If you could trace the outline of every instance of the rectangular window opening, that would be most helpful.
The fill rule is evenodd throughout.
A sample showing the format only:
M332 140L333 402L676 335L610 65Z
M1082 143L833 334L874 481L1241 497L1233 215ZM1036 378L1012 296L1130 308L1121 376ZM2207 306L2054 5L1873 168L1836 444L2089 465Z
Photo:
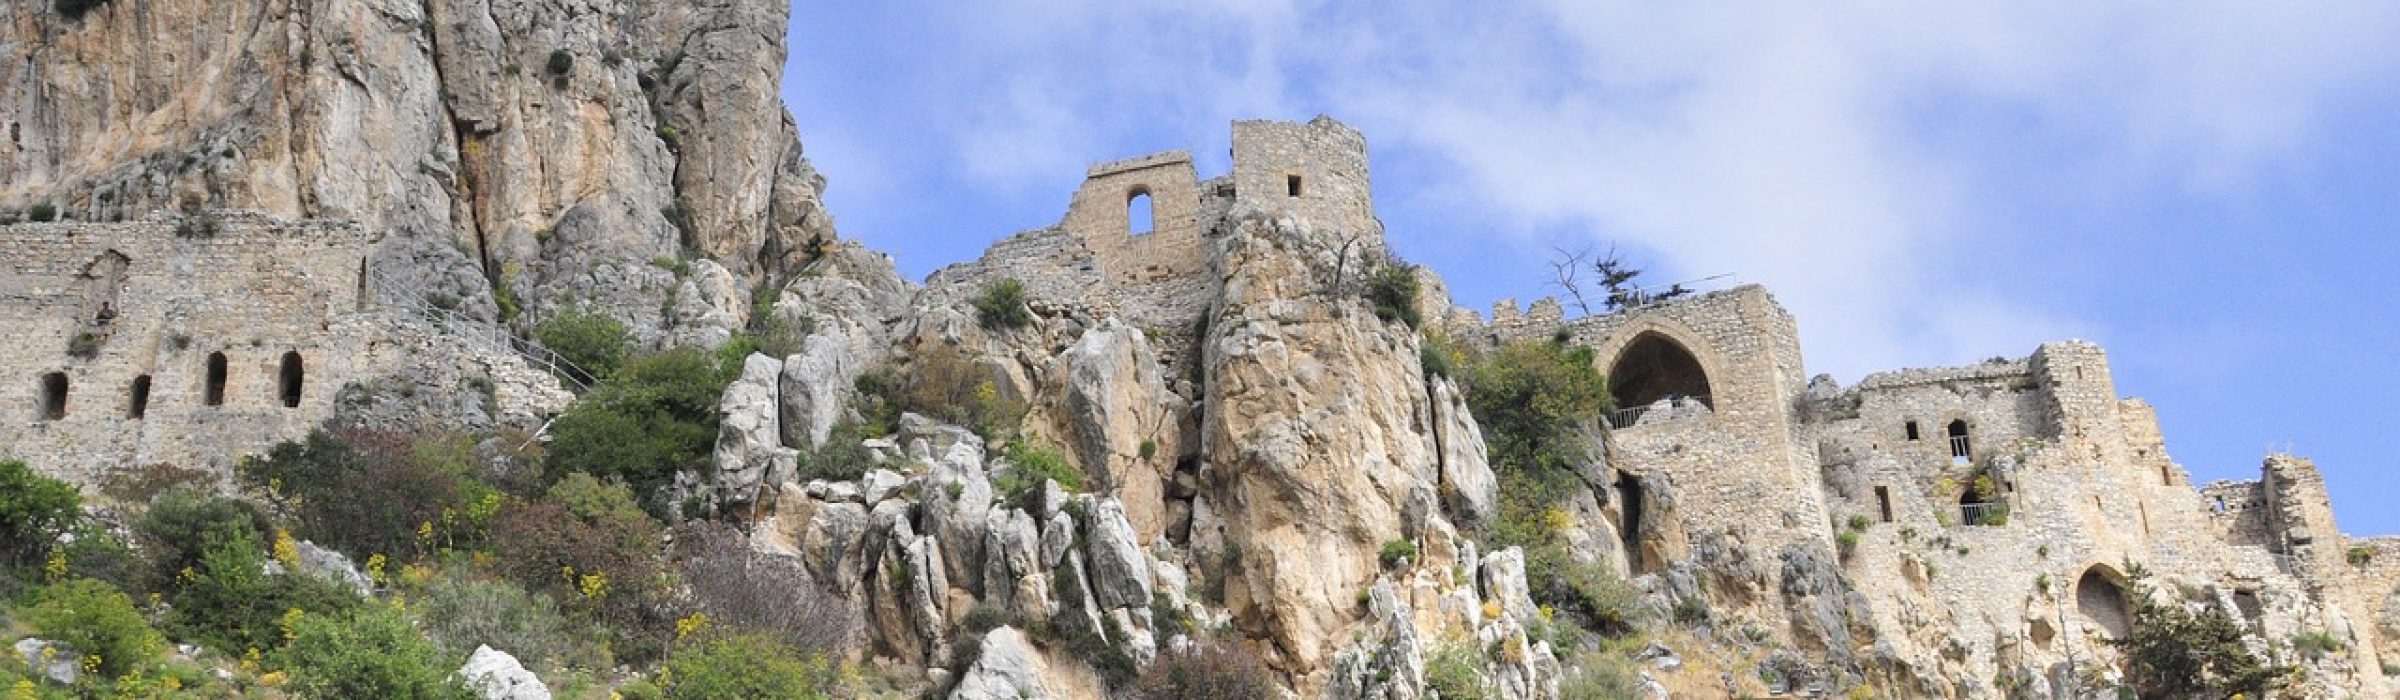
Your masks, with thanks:
M1884 486L1875 486L1875 493L1878 503L1881 518L1881 522L1888 523L1894 522L1894 515L1888 487Z
M1291 197L1299 197L1303 195L1302 178L1300 175L1287 175L1287 194Z

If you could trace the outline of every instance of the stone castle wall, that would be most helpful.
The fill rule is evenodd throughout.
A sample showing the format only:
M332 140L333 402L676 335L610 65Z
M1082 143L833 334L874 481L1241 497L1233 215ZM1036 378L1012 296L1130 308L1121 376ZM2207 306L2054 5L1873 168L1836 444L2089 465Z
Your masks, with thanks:
M163 461L199 467L306 431L331 414L336 394L368 334L357 322L367 298L363 269L369 236L354 224L283 222L235 215L211 236L178 236L172 222L18 224L0 228L0 258L9 261L0 279L0 323L11 329L6 341L8 363L0 364L0 391L15 398L0 405L0 442L11 454L87 484L99 471ZM216 356L223 359L217 382L210 379ZM297 359L296 375L286 374L287 356Z

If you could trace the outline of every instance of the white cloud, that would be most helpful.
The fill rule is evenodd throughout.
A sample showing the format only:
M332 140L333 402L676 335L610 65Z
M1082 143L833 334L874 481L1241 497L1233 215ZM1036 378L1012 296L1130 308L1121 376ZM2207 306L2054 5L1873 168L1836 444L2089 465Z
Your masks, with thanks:
M1261 0L1208 4L988 2L937 20L933 92L964 106L946 123L961 167L978 186L1011 193L1028 181L1057 182L1094 160L1135 154L1117 149L1170 134L1212 164L1229 118L1304 118L1321 110L1362 127L1380 152L1406 151L1450 170L1409 174L1412 183L1468 205L1451 223L1488 223L1491 231L1446 231L1445 235L1518 236L1568 229L1658 252L1673 273L1731 272L1768 285L1800 318L1812 367L1854 379L1865 370L2021 353L2037 341L2089 332L2089 320L2008 302L2010 279L1960 252L2012 244L1960 245L1981 233L1997 196L1980 183L1993 164L1941 149L1928 132L2003 116L2027 134L1969 137L1979 144L2015 138L2073 145L2071 179L2108 192L2169 188L2236 193L2282 164L2337 143L2322 115L2341 101L2394 84L2400 5L2382 2L2285 6L2225 3L1739 4L1552 1L1545 4L1387 3L1369 7ZM1382 197L1407 196L1379 182Z

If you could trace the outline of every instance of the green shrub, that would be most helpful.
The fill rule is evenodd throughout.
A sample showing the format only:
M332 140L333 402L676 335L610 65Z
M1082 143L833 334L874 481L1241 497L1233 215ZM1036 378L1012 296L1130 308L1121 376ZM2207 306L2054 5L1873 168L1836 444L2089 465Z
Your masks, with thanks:
M607 377L625 361L632 343L630 334L623 323L605 314L583 311L569 311L552 316L535 327L534 335L539 342L588 374L575 379L588 383Z
M271 575L264 571L268 560L257 534L240 524L231 524L206 535L199 560L173 595L169 626L179 639L192 639L222 653L238 657L250 649L273 650L284 640L281 623L287 612L296 609L312 613L333 613L355 606L358 601L349 591L309 575Z
M1867 517L1863 515L1851 515L1847 522L1848 529L1855 531L1864 531L1870 526L1871 520Z
M1026 499L1038 492L1045 481L1055 480L1068 493L1080 492L1083 487L1083 474L1073 466L1060 451L1044 446L1036 445L1024 438L1009 444L1005 451L1005 456L1011 465L1009 470L1001 474L995 482L995 489L1002 503L1024 504Z
M97 356L101 347L101 337L88 331L79 331L71 337L67 349L67 354L71 357L82 359L91 359Z
M1413 330L1423 322L1418 304L1419 284L1416 267L1396 260L1379 267L1368 276L1365 295L1379 319L1387 322L1400 321Z
M1378 554L1378 561L1385 570L1395 569L1413 562L1418 554L1418 548L1413 541L1406 539L1397 539L1385 543L1381 548Z
M2351 565L2357 567L2364 567L2371 563L2375 554L2374 546L2361 544L2348 548L2345 553L2345 559Z
M25 213L26 220L32 222L50 222L58 219L58 210L53 204L47 201L42 201L29 206ZM86 8L104 4L107 0L58 0L66 4L89 3ZM73 16L80 16L81 12L77 11L69 14Z
M1162 653L1131 685L1127 696L1136 700L1178 700L1184 698L1207 698L1225 700L1263 700L1280 697L1280 687L1264 664L1239 644L1208 644L1181 651L1170 650Z
M1483 686L1479 655L1471 643L1447 643L1438 647L1427 657L1424 677L1426 689L1443 700L1483 700L1491 696Z
M106 524L96 521L87 521L78 525L74 533L57 550L67 563L66 576L94 579L126 591L152 590L142 588L149 572L147 562L123 541Z
M861 443L870 436L862 425L845 420L834 427L823 445L812 449L801 449L799 453L795 472L797 480L803 482L820 479L834 481L846 481L858 479L875 466L871 452Z
M708 468L717 435L719 395L733 377L724 365L702 351L680 348L633 359L568 409L552 426L553 441L549 456L549 472L556 477L578 472L622 480L641 496L653 495L679 471L700 471ZM665 503L650 503L653 513L666 513Z
M33 605L21 615L39 636L62 643L84 657L85 663L106 677L119 677L157 658L165 650L165 638L150 626L126 594L103 582L89 579L75 579L45 587L36 592Z
M40 561L52 546L81 519L80 494L73 485L35 473L22 461L0 460L0 566L22 565Z
M1449 356L1442 350L1429 341L1420 347L1420 360L1424 374L1429 377L1449 377L1452 371Z
M824 660L804 655L767 637L755 635L714 635L680 647L670 656L659 684L666 700L810 700L829 697L839 678L833 666Z
M231 528L246 530L253 541L259 541L262 533L272 531L273 527L264 510L249 501L212 494L200 486L174 486L154 497L148 508L132 525L135 536L149 556L152 572L148 590L165 590L174 585L179 572L199 564L205 540L209 533Z
M357 430L331 433L319 430L300 441L277 444L262 458L244 459L236 470L248 484L265 490L297 519L299 535L362 560L372 555L421 556L442 549L479 544L503 499L496 489L473 478L473 444L463 437L440 434L415 435ZM374 494L374 498L358 498L360 493Z
M872 424L889 428L904 411L917 413L973 429L993 442L1013 432L1022 421L1028 407L1020 400L1001 394L998 382L1002 379L991 368L950 344L937 344L920 350L913 358L905 375L889 368L862 374L855 383L861 393L862 411Z
M1021 281L1011 278L988 283L971 302L983 327L997 331L1013 330L1028 325L1032 320Z
M1567 671L1560 684L1559 698L1636 698L1645 697L1639 682L1639 670L1632 662L1621 655L1595 652L1578 655L1565 664Z
M1858 545L1861 538L1856 530L1845 530L1837 533L1835 537L1839 553L1842 558L1846 559L1852 556Z
M553 75L563 75L571 71L574 63L572 54L563 49L555 49L549 54L545 66L546 71Z
M577 651L575 641L555 601L544 595L531 593L510 582L451 575L436 582L414 601L411 611L425 634L446 657L464 659L482 644L511 654L531 668L545 662L568 660Z
M423 637L395 607L376 604L337 614L305 614L292 624L292 642L276 658L290 677L288 689L301 698L379 698L395 700L444 699L468 700L476 697L454 673L464 658L449 658Z
M2346 644L2340 639L2324 631L2308 631L2295 634L2290 637L2290 642L2296 652L2313 662L2320 660L2329 655L2341 652L2346 649Z

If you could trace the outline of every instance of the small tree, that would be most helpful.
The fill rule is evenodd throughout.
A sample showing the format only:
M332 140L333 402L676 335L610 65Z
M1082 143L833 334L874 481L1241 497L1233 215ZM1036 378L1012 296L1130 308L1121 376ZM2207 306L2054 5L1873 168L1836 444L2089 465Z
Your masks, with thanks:
M2134 603L2134 618L2130 635L2110 642L2124 650L2129 680L2144 697L2265 697L2286 684L2295 667L2271 663L2251 654L2243 644L2244 629L2221 610L2211 606L2195 613L2180 601L2157 602L2147 581L2149 572L2137 565L2129 567L2129 590Z
M26 564L40 560L54 543L81 518L80 495L73 485L37 474L21 461L0 461L0 566Z

